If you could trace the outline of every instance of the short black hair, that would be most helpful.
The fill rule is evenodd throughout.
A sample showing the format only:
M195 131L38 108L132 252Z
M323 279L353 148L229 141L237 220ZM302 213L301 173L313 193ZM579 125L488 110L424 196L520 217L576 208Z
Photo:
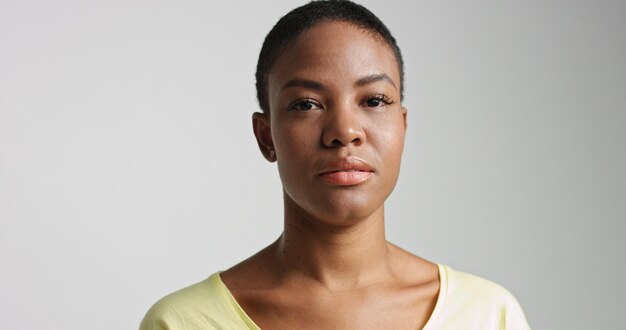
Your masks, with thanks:
M400 77L400 95L402 100L404 87L404 66L401 52L394 37L380 19L365 7L347 0L323 0L321 1L313 1L290 11L278 21L265 38L257 63L256 78L256 85L258 102L264 113L269 113L268 86L268 76L275 62L290 44L294 43L301 34L316 25L321 23L337 21L346 22L374 33L381 37L382 41L386 42L394 53L398 66Z

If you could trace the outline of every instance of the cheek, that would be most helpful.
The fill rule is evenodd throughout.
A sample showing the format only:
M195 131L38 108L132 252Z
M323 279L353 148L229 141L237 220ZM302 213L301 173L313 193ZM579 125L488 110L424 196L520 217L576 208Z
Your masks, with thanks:
M303 155L310 154L312 148L317 147L318 141L314 138L317 133L310 125L283 125L284 128L273 131L273 139L277 154L284 156L288 155L288 159L284 159L287 161L297 161Z
M384 128L379 130L379 138L377 147L380 152L379 154L381 158L382 166L381 176L385 179L383 181L384 188L381 190L390 194L393 190L400 174L401 164L401 160L403 152L405 135L405 129L403 121L396 121L395 120L387 123Z
M375 146L381 153L384 156L383 161L397 160L402 154L405 136L405 129L403 120L394 116L383 120L380 117L379 120L373 122L373 124L370 128L370 134L371 138L369 142Z

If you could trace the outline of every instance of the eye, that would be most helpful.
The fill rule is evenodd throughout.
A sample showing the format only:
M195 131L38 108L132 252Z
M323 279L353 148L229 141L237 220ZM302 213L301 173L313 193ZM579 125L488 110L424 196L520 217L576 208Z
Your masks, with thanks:
M300 99L289 104L288 109L288 110L309 111L307 110L321 109L321 105L319 103L312 99Z
M368 107L381 107L387 105L393 104L394 102L392 99L387 96L383 94L378 94L370 97L366 100L365 105Z

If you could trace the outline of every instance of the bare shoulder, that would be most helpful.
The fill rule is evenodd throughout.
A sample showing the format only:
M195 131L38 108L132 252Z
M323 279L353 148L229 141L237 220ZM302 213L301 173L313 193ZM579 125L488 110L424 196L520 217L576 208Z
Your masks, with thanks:
M439 268L437 264L409 252L389 242L390 250L392 257L392 267L396 276L402 281L408 283L412 283L415 285L434 285L438 287L439 283Z
M272 254L271 250L272 244L254 255L221 273L220 274L221 279L226 286L234 293L243 290L258 289L270 286L275 278L275 271L272 266Z

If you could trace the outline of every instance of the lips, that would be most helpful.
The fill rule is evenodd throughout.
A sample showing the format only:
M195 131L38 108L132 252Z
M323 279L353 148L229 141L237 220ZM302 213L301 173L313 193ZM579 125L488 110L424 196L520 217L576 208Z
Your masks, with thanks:
M323 171L319 174L319 178L328 183L334 185L348 186L360 184L368 180L372 176L374 172L367 163L355 157L343 159L330 162L326 164Z

